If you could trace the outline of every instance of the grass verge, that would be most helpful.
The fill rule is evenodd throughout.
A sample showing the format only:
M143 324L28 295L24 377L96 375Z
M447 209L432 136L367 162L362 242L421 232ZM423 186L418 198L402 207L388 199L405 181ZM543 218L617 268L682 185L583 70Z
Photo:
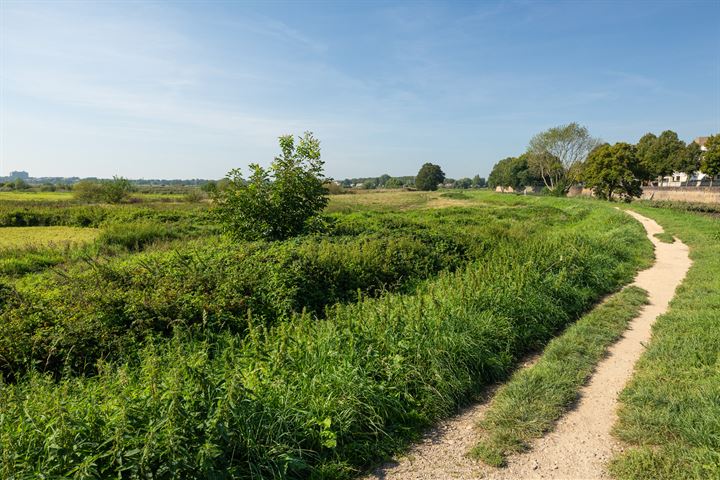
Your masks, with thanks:
M607 348L622 335L630 321L637 316L643 305L647 303L647 292L637 287L628 287L612 296L570 327L560 336L549 343L538 363L529 368L520 370L498 391L489 410L481 423L484 433L484 439L470 451L472 456L496 467L504 466L506 455L527 450L529 440L540 437L552 429L555 423L576 400L580 389L590 376L595 366L604 355Z
M674 237L670 234L666 232L660 232L662 233L658 233L654 234L654 237L661 241L661 242L670 244L674 243Z
M653 329L653 336L647 350L636 365L635 375L620 396L619 418L614 433L622 440L633 446L614 458L610 466L611 474L620 479L701 479L720 478L720 275L720 218L663 208L633 206L634 210L657 221L669 233L678 237L690 247L690 257L694 262L683 284L679 287L667 313L659 317Z

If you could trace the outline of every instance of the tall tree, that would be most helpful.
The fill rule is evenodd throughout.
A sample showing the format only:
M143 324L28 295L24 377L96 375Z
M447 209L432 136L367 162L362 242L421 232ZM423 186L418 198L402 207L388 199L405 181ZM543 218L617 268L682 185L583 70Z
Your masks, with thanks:
M597 197L608 200L612 200L614 194L618 194L621 198L628 199L641 196L641 184L640 177L642 173L642 168L637 157L636 147L627 143L617 143L614 145L604 144L593 150L588 157L583 167L582 178L586 186L592 189Z
M431 191L437 190L439 184L445 180L445 175L440 166L430 163L425 163L418 172L415 181L416 188L420 190Z
M485 179L486 178L481 177L477 174L473 177L472 182L472 186L475 188L480 188L485 187L487 183Z
M701 161L703 153L699 144L694 141L688 143L682 156L677 166L677 170L686 174L687 176L686 187L689 183L689 180L691 176L700 170Z
M654 134L649 133L643 136L638 143L637 147L639 158L649 177L658 179L658 185L662 185L663 178L682 168L683 160L686 153L686 148L685 143L680 140L676 132L670 130L666 130L656 137Z
M529 160L532 170L541 176L547 188L553 191L558 190L562 193L566 193L572 185L577 180L578 168L594 148L600 144L599 140L591 136L587 128L574 122L569 124L551 128L534 136L530 141L528 149Z
M705 174L710 176L710 186L712 186L714 177L720 174L720 133L709 137L705 145L707 149L703 154L701 166L700 170Z

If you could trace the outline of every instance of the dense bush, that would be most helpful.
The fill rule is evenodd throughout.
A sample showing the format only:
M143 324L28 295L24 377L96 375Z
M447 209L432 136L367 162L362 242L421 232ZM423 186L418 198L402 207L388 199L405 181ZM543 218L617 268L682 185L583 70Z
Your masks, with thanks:
M279 141L282 152L267 169L255 164L250 165L251 174L247 179L243 178L239 169L232 170L228 175L229 182L225 188L214 192L215 212L226 233L238 240L282 240L310 231L328 202L328 192L324 185L323 163L320 157L320 142L307 131L296 145L293 135L281 136Z
M0 475L10 478L34 476L88 478L342 478L390 453L435 419L447 414L484 384L504 376L523 352L541 345L604 294L627 282L652 253L641 226L617 212L573 203L563 210L547 206L546 216L531 208L486 208L482 220L458 213L423 212L428 223L416 222L416 229L431 237L453 222L466 221L469 232L486 231L477 250L486 253L451 272L444 272L411 290L332 307L323 320L308 312L268 326L264 317L245 313L242 335L216 328L190 329L177 322L171 341L144 343L136 359L122 365L100 362L97 375L88 378L65 375L58 381L33 371L14 384L3 384L0 393ZM267 245L256 246L259 260L309 249L308 262L320 257L348 268L359 259L372 262L386 247L352 257L362 237L353 242L323 239L327 247L310 239L273 246L280 251L266 254ZM163 286L163 274L148 252L122 266L112 264L105 275L131 293L146 278L153 295L165 298L178 284ZM172 265L188 265L166 281L195 283L177 294L185 301L184 292L202 290L213 275L223 275L222 285L236 285L225 268L205 276L206 261L179 257ZM385 231L387 223L410 224L411 217L370 217L364 224L366 234ZM41 312L68 295L51 287L31 304ZM93 314L64 323L65 330L87 331L100 323ZM337 218L338 231L362 230L363 216L353 214L347 222ZM28 338L17 336L14 344L42 338L36 333L52 327L38 316ZM7 292L5 312L18 310L27 292ZM106 344L103 336L74 347L86 349ZM302 278L320 277L330 270L320 269ZM62 318L71 317L78 304L70 304ZM417 257L394 268L414 268ZM49 348L62 348L61 342L47 340ZM100 283L97 291L117 291ZM123 303L137 309L146 302ZM0 338L7 339L17 332L5 331ZM420 252L435 246L421 242ZM270 292L283 292L277 281ZM14 320L33 318L30 311ZM0 325L18 325L5 319ZM354 260L333 260L340 255ZM237 263L230 254L227 265ZM97 273L83 273L96 280ZM283 275L288 267L274 270Z
M102 180L98 181L90 180L82 180L75 184L73 188L74 195L77 200L85 202L96 202L119 203L127 199L135 189L129 180L121 177L113 177L113 180Z
M220 239L200 240L127 258L91 259L56 274L50 274L20 290L18 304L0 313L0 367L7 375L34 365L40 369L58 371L65 368L80 372L93 369L97 358L133 351L131 345L151 334L169 334L175 324L202 325L213 330L244 331L249 310L257 320L269 325L303 310L322 317L326 306L356 300L359 294L373 296L385 291L399 290L442 270L452 270L466 263L473 251L468 239L456 238L448 232L419 232L413 233L400 231L348 236L309 237L280 243L254 242L238 246ZM100 234L101 243L139 250L147 243L167 236L171 233L162 225L138 223L111 227Z
M149 221L137 221L137 222L118 224L112 224L103 229L98 239L100 243L107 245L118 245L130 250L140 251L147 245L160 240L167 240L179 237L180 232L177 226L172 228L166 224L161 224Z

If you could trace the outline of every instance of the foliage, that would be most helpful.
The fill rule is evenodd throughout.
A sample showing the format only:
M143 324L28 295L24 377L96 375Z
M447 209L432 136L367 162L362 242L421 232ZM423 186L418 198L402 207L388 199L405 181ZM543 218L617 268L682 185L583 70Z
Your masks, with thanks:
M473 178L472 181L472 186L476 188L483 188L487 186L487 182L485 178L480 176L476 174Z
M714 176L720 175L720 133L709 137L706 143L707 151L703 153L701 166L700 168L703 172L711 177L711 187Z
M670 130L666 130L656 137L652 132L644 135L637 144L637 154L647 176L643 179L657 178L659 182L662 177L672 174L676 170L683 170L683 160L687 155L686 145L679 139L677 133Z
M226 233L237 240L256 240L260 239L281 240L300 234L309 230L327 204L327 191L324 187L323 164L320 158L320 142L312 136L312 132L305 132L296 145L294 137L290 135L280 137L279 141L282 152L272 163L268 170L257 164L250 164L251 174L247 180L243 178L239 169L232 170L228 175L229 184L226 189L217 191L214 196L217 217L222 224Z
M417 189L425 191L433 191L437 190L439 184L441 184L445 179L445 175L440 166L430 163L425 163L420 169L415 179L415 185Z
M179 242L162 248L95 261L88 259L55 274L43 273L14 283L1 293L3 350L26 349L18 358L38 360L29 371L16 367L13 381L0 384L0 477L29 478L345 478L364 466L382 459L418 435L419 430L452 411L482 387L504 376L525 352L540 347L605 293L615 290L652 256L641 226L605 205L487 195L483 207L380 214L379 212L336 214L332 233L338 237L310 236L285 241L236 244L220 239ZM372 286L387 272L401 286L375 298L358 298L351 281L362 273ZM295 314L278 319L259 315L263 302L249 311L237 298L265 298L269 309L296 298ZM119 341L124 355L116 361L99 350ZM322 314L301 311L308 299L317 299ZM347 292L346 302L331 306L333 292ZM88 377L74 375L90 362L95 375ZM55 378L38 372L54 366ZM77 365L65 360L80 350ZM136 332L164 332L146 338Z
M583 167L582 179L587 187L592 188L597 197L606 200L612 200L615 194L626 200L636 197L640 197L641 193L640 179L642 175L642 169L636 154L636 148L632 145L625 143L617 143L613 145L605 144L598 147L591 152Z
M497 186L506 187L511 187L516 190L522 189L527 186L535 186L542 183L542 180L530 170L528 162L528 155L524 154L519 157L508 157L498 162L493 168L488 178L488 185L492 188Z
M472 187L473 185L473 181L469 178L460 178L462 179L455 180L453 183L452 187L454 188L463 189L467 189Z
M565 194L577 179L577 170L590 152L600 144L599 140L591 136L587 128L574 122L569 124L551 128L534 136L530 141L528 148L528 160L531 170L542 179L548 189L553 190L560 189Z
M624 333L630 321L638 315L643 305L647 303L647 291L632 286L614 295L587 314L548 344L538 362L531 367L520 370L495 394L491 405L480 423L483 438L473 449L471 454L487 463L497 467L504 466L506 455L527 450L529 441L534 438L539 438L553 429L555 422L564 414L578 398L580 389L590 377L596 365L603 357L608 347Z
M680 158L680 160L676 166L676 170L684 173L689 177L690 177L701 169L702 153L703 153L699 144L693 141L686 145L684 154Z
M82 180L73 186L73 191L76 199L83 202L96 202L119 203L127 199L129 195L135 188L130 181L122 177L115 176L112 180L95 181L91 180Z
M653 327L653 337L636 366L633 377L619 396L620 406L614 432L624 443L632 445L614 457L610 465L614 477L621 479L647 480L700 479L720 478L720 370L720 276L720 219L715 216L653 206L633 205L634 209L660 223L668 233L688 244L693 264L671 303L668 312L658 318Z

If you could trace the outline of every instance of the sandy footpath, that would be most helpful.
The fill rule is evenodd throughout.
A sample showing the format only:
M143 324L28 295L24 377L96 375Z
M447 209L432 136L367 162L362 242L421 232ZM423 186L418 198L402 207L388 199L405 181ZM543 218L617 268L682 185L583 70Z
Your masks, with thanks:
M682 282L691 264L687 246L678 240L671 244L660 242L653 235L664 231L657 223L632 211L628 213L642 223L655 247L656 260L653 266L639 273L634 284L648 291L650 302L632 322L622 338L610 348L607 357L600 362L588 384L582 390L577 406L559 421L554 431L532 443L532 449L527 453L510 457L507 468L496 469L468 458L466 454L477 442L478 434L476 424L488 407L488 401L483 401L466 409L456 416L442 422L424 436L422 441L396 462L387 463L365 479L463 479L606 479L604 466L614 451L622 448L609 433L616 419L617 396L632 375L634 364L638 360L651 336L651 327L657 317L666 311L678 285Z

